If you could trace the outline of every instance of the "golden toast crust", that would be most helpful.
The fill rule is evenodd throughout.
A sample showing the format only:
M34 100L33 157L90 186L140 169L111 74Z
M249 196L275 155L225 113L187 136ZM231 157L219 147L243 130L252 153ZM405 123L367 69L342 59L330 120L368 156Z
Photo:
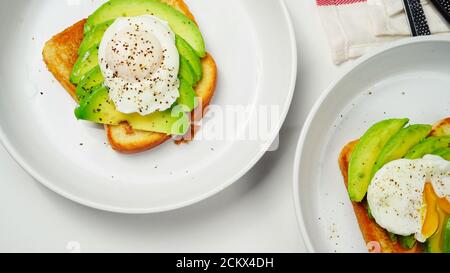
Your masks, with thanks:
M78 57L78 50L83 39L84 35L84 26L87 19L83 19L55 36L45 44L43 51L43 58L49 70L72 97L77 102L76 87L70 81L70 75L73 67ZM170 139L171 137L165 134L133 130L126 122L116 126L105 126L107 136L112 148L123 153L135 153L144 151L158 146ZM214 94L217 76L217 68L212 56L208 54L202 59L203 71L203 78L197 85L195 89L197 96L203 101L202 106L204 110L209 104ZM160 0L179 10L191 19L196 21L186 4L181 0Z
M435 125L434 125L431 133L429 134L433 136L446 135L450 135L450 118L447 118L442 120Z
M124 122L121 126L113 126L105 125L105 129L107 133L107 136L112 148L117 151L130 154L140 152L151 149L160 145L165 142L171 138L169 135L153 132L147 132L143 131L133 130L128 123Z
M353 208L360 228L363 236L366 242L376 241L380 243L382 253L419 253L424 251L422 247L418 244L413 248L409 250L402 247L400 243L391 241L386 231L377 224L374 220L370 219L366 208L363 202L358 203L356 202L352 202ZM347 187L348 179L348 169L351 155L358 141L357 139L344 146L339 156L338 160L341 173L344 179L345 186ZM446 118L435 124L430 135L435 135L446 128L450 128L450 118Z
M76 93L76 88L69 80L72 69L78 57L78 50L83 39L83 30L86 20L84 19L56 35L45 44L43 51L43 59L49 70L76 101L78 100Z

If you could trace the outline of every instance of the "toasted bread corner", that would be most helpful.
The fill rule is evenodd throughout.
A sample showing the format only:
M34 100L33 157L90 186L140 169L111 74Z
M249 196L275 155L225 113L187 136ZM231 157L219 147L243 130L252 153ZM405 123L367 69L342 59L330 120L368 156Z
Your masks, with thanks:
M430 135L435 136L437 136L450 135L450 118L447 118L442 120L433 126L433 128L430 134Z
M53 38L45 43L42 54L44 62L45 62L49 70L54 76L74 99L77 100L76 92L76 88L69 80L72 69L78 57L78 50L84 36L83 33L83 29L86 21L85 18L62 32L52 37Z
M153 132L149 132L134 130L131 127L128 123L124 122L119 126L113 126L105 125L105 129L107 133L107 136L112 148L117 151L124 153L136 153L151 149L156 147L160 145L172 137L169 135Z

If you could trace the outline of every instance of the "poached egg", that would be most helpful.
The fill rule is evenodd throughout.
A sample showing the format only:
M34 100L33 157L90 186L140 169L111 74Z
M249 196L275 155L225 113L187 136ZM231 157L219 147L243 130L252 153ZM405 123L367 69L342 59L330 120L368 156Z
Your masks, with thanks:
M368 189L367 198L371 213L374 218L379 225L388 231L398 235L408 236L413 234L418 241L423 242L437 231L439 227L440 215L450 215L450 162L445 160L438 156L431 155L427 155L422 159L411 160L403 159L395 160L385 165L376 173L371 182Z
M168 109L175 103L179 96L179 82L178 78L179 64L179 54L175 42L175 35L168 23L154 16L146 15L142 16L118 18L106 31L99 46L99 65L105 80L104 84L109 90L109 97L114 103L118 111L126 114L137 113L141 115L147 115L156 111L163 111Z

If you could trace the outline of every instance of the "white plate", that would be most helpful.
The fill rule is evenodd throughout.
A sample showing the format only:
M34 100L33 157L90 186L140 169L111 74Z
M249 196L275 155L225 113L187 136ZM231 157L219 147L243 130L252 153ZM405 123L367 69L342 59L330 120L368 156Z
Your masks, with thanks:
M0 136L6 148L19 163L34 177L52 190L79 203L104 210L127 213L145 213L165 211L189 205L213 195L233 183L249 170L261 157L275 138L284 120L292 98L296 75L296 46L292 26L283 1L237 0L192 0L186 1L195 15L207 43L207 48L216 59L219 70L219 79L213 104L222 108L229 105L241 105L254 107L240 117L245 121L241 129L245 129L256 120L256 105L276 105L281 110L273 117L273 127L266 139L237 141L205 140L179 146L169 143L150 151L135 155L124 155L114 152L108 145L103 129L75 119L73 112L76 105L48 71L42 61L41 53L44 42L60 31L92 13L103 1L68 0L26 1L4 1L0 13L0 35L2 39L0 46L0 126ZM209 116L205 121L205 128L221 121L219 116Z
M407 39L396 43L385 49L360 60L320 98L309 116L301 134L294 167L294 194L299 224L306 245L309 251L326 252L363 252L367 251L345 188L337 162L339 153L345 144L360 137L375 122L392 117L409 117L411 123L426 123L430 124L450 115L450 39L444 37Z

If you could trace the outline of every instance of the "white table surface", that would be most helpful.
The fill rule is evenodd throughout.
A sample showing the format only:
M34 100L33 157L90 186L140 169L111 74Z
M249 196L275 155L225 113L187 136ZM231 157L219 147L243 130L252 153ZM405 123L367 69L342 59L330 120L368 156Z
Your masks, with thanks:
M0 145L0 252L69 252L71 245L81 247L82 252L304 252L305 250L297 225L292 196L292 172L295 149L303 122L316 99L347 65L337 67L332 64L326 39L313 0L286 0L295 27L299 52L299 66L297 87L288 117L280 135L280 148L276 151L267 153L257 165L239 181L221 193L198 204L172 212L150 215L123 215L99 211L76 204L57 195L33 180L7 153Z

